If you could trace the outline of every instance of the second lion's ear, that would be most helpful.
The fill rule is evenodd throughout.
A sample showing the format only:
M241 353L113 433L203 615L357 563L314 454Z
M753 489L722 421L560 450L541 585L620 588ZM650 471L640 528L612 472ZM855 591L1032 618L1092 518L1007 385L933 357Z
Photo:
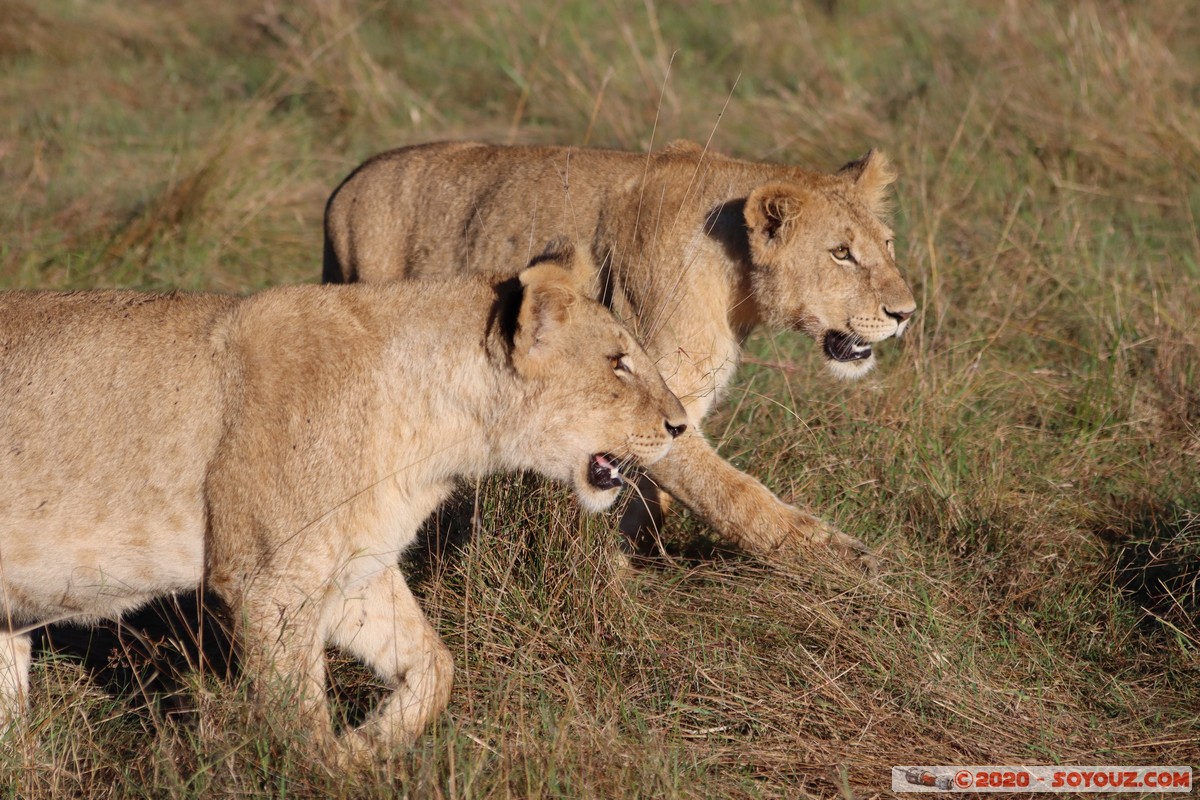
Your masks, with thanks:
M759 262L767 260L770 253L789 240L799 222L806 200L803 190L788 184L768 184L757 188L747 197L744 212L744 217L752 255Z
M870 211L878 217L885 219L892 209L888 189L898 176L889 159L883 152L871 149L861 158L848 163L838 170L838 175L849 179Z

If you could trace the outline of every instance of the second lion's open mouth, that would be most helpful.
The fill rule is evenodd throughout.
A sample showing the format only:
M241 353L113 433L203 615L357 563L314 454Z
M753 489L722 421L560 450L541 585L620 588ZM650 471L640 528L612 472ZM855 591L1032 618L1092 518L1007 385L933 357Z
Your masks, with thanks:
M620 471L623 465L619 460L610 454L595 454L589 459L588 480L591 486L602 491L622 487L625 482Z
M844 363L869 359L872 354L872 348L870 344L863 342L855 335L835 330L828 330L823 337L823 348L826 355L833 360Z

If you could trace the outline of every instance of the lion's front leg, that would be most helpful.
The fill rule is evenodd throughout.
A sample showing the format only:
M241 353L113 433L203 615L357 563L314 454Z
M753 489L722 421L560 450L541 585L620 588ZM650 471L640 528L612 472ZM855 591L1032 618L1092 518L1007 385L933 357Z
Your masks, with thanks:
M29 690L29 679L32 656L30 634L13 632L6 629L0 631L0 733L22 717L26 707Z
M325 691L326 669L323 639L319 631L321 605L319 597L268 585L263 581L233 595L220 591L230 609L234 638L239 646L242 670L250 684L256 708L265 721L279 720L286 724L298 723L313 734L318 745L326 744L332 737L332 729ZM279 709L299 709L295 718L278 716Z
M839 531L835 527L804 511L782 501L756 479L738 470L719 456L699 432L690 430L675 442L668 456L649 469L650 475L664 488L699 515L720 534L748 552L769 557L787 557L797 555L802 548L817 545L829 546L873 573L877 568L877 562L863 543Z
M347 589L332 623L331 641L361 659L393 690L361 726L347 734L345 743L353 755L381 752L412 744L432 719L448 705L452 682L453 662L449 652L425 617L398 568L392 565Z

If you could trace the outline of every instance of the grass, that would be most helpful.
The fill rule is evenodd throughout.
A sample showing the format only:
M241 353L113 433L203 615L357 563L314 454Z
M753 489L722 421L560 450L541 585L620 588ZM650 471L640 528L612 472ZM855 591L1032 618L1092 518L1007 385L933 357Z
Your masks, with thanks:
M173 651L194 651L185 634L119 632L94 647L88 665L50 650L36 663L32 728L0 754L0 783L7 797L395 796L432 797L775 797L888 795L891 764L1200 764L1200 619L1200 468L1200 224L1200 22L1185 4L845 2L591 3L161 3L0 0L0 285L7 288L168 287L238 291L318 278L322 203L339 180L366 155L405 143L461 137L643 148L685 135L732 154L833 168L873 146L887 150L903 173L896 195L899 259L922 308L903 343L881 349L881 369L853 386L826 378L808 341L760 334L712 432L725 456L869 542L885 561L881 581L867 586L820 559L776 566L698 547L705 531L685 514L672 518L673 558L621 577L612 572L615 518L583 519L562 492L527 481L483 485L483 533L443 559L411 565L424 606L456 657L457 679L451 706L427 736L374 775L344 776L303 757L303 732L266 735L288 720L245 720L218 667L183 673L183 685L164 689ZM370 682L348 662L337 671L350 706L371 698ZM70 629L53 630L59 653L74 651Z

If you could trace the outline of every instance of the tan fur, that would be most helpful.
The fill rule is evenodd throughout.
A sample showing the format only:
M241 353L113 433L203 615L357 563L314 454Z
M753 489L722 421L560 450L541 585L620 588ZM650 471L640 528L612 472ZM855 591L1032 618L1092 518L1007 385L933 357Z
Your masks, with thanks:
M894 172L883 155L875 151L830 176L794 167L741 161L707 153L693 143L677 142L654 154L550 147L498 147L468 143L431 144L387 152L361 165L331 196L326 213L325 280L379 282L428 275L431 268L473 271L522 258L533 244L558 231L589 245L603 272L595 293L632 327L687 410L692 429L652 471L642 491L651 501L622 522L631 535L656 524L655 483L683 501L726 537L754 552L773 553L809 541L828 541L871 562L862 545L810 515L777 499L768 489L719 458L702 436L700 425L733 376L743 339L758 325L802 331L819 342L834 373L847 378L864 374L875 361L867 345L900 334L917 306L894 261L893 234L883 220Z
M447 702L452 660L406 586L396 558L457 478L502 470L533 470L571 485L585 507L600 511L619 493L588 481L594 453L650 464L663 456L686 423L684 411L633 338L602 306L578 293L567 253L553 255L501 285L480 279L423 285L287 287L247 297L120 292L0 294L0 669L0 723L15 719L28 691L29 629L41 622L115 617L165 592L195 589L203 580L228 603L247 673L264 692L290 686L320 737L330 732L324 693L324 645L333 642L363 660L394 690L348 742L352 751L410 741Z

